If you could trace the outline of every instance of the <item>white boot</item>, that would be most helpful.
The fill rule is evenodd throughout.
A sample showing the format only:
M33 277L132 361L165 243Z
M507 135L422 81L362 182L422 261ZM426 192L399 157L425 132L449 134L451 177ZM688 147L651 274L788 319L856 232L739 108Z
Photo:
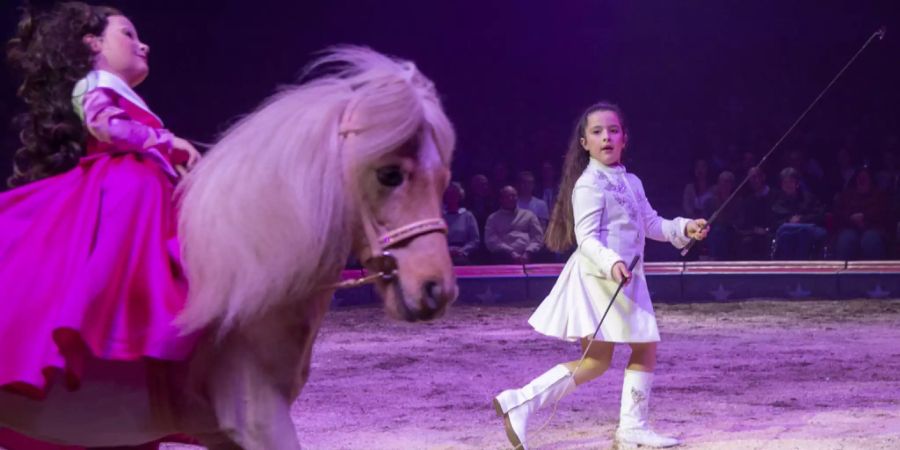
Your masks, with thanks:
M493 404L498 416L503 417L508 438L516 449L527 450L526 437L527 422L530 415L548 402L555 402L574 390L576 386L573 377L569 371L563 364L555 366L520 389L505 390L494 399Z
M616 432L616 441L620 448L633 448L639 445L658 448L669 447L679 445L680 441L674 438L660 435L651 430L648 423L650 393L653 379L653 373L630 370L626 370L623 385L619 426Z

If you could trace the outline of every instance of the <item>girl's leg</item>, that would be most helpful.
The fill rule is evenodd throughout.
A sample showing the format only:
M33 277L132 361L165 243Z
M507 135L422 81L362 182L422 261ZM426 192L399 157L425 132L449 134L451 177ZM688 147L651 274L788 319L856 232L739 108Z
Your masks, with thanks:
M635 343L629 344L632 350L627 369L630 370L645 372L652 372L655 370L656 360L656 354L657 342L650 342L648 343Z
M594 341L590 346L589 351L579 368L580 359L563 364L573 374L576 385L580 385L596 378L603 374L608 368L611 362L614 351L614 343L599 341ZM586 338L581 340L582 352L588 347L589 340Z
M649 412L649 403L656 360L656 343L631 343L632 353L624 377L621 401L620 422L616 435L616 439L623 447L641 445L651 447L668 447L680 444L677 439L660 435L654 432L649 426L648 420Z
M527 423L530 415L546 404L553 403L574 390L577 385L589 381L603 373L609 366L615 344L597 341L592 344L584 362L573 376L573 372L580 361L574 361L556 365L521 388L504 391L495 398L493 403L497 414L503 418L508 438L517 449L527 449L526 436ZM582 349L587 345L587 340L582 340Z

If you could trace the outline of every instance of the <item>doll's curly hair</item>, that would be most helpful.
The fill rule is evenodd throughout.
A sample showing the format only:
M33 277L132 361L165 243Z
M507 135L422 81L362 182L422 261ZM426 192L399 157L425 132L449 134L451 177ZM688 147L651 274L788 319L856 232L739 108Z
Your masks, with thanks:
M45 11L37 11L27 3L22 9L22 16L15 35L6 45L7 57L11 67L23 78L16 95L25 103L26 111L16 117L15 124L20 131L21 146L16 152L14 158L14 173L6 182L11 187L16 187L69 170L75 166L84 152L86 132L81 120L74 111L71 95L74 84L93 69L93 54L82 38L89 34L101 36L106 27L108 17L122 14L117 9L103 6L94 6L79 2L67 2L57 4Z

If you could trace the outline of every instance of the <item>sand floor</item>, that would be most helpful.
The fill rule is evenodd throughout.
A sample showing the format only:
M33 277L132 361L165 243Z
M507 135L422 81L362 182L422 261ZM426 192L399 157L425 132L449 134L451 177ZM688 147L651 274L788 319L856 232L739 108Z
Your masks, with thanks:
M651 401L652 421L658 430L684 439L684 449L900 449L900 300L858 300L854 301L752 301L718 304L656 305L662 337L655 387ZM294 420L305 449L510 449L500 422L490 406L491 397L505 388L521 385L555 364L581 356L577 346L533 333L526 322L534 306L454 306L442 320L421 325L392 322L375 306L330 311L316 345L311 379L294 408ZM550 415L550 408L543 409L531 423L529 438L533 449L610 449L617 420L622 376L629 349L619 347L610 371L562 400L551 423L536 433ZM163 449L187 449L191 446L168 444Z

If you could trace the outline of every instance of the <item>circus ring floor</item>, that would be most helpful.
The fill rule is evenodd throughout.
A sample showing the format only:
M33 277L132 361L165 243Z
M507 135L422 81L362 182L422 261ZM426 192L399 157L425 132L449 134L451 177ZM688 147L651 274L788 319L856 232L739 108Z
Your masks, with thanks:
M685 449L900 449L900 263L825 263L649 264L648 271L662 337L650 420L658 430L683 438ZM521 385L555 364L581 356L575 345L544 337L531 330L526 321L559 266L503 266L487 268L459 268L461 298L441 320L423 324L404 324L387 319L367 290L335 299L336 308L327 316L314 350L312 375L293 411L298 434L306 449L509 449L501 424L490 405L491 397L503 389ZM562 400L552 421L538 433L553 408L542 409L531 424L530 443L536 449L610 449L617 420L622 373L629 350L620 346L608 373ZM184 450L197 447L166 443L162 448Z

